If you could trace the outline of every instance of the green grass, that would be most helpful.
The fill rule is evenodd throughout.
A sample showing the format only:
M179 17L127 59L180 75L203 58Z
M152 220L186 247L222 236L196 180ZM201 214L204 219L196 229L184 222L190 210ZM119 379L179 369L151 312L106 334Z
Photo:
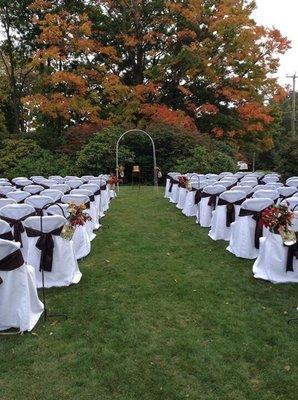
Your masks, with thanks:
M66 311L70 317L66 322L40 322L33 332L19 337L0 338L0 400L24 399L37 400L63 399L122 400L218 400L258 400L297 399L298 387L298 324L286 325L289 314L296 315L293 307L297 305L297 285L274 285L252 279L252 261L237 259L225 250L226 243L214 242L207 237L208 230L199 228L191 218L186 218L172 205L162 198L162 189L158 195L151 188L123 188L118 199L112 203L110 211L103 221L104 226L93 243L92 254L79 264L83 275L81 283L73 287L47 290L51 311Z

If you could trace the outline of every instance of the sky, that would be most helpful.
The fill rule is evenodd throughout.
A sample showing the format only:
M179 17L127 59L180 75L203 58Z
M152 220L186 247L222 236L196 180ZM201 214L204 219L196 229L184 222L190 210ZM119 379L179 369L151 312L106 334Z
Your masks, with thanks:
M292 41L292 47L281 59L281 65L278 74L279 82L284 85L291 84L291 80L286 78L286 74L293 75L296 71L298 74L298 0L256 0L258 7L254 14L254 18L258 23L268 27L274 27L280 30L282 34Z

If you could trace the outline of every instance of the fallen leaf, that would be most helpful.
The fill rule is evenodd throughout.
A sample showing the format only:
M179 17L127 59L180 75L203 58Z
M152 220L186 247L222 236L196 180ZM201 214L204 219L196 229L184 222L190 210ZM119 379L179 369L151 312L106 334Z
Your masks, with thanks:
M285 365L284 368L285 371L289 372L291 369L292 368L288 365Z

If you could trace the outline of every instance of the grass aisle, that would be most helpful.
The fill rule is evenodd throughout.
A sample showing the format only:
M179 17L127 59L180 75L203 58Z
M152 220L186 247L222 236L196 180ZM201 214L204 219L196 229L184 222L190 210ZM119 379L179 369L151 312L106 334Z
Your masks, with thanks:
M104 220L104 229L99 232L93 244L92 254L79 265L84 275L81 283L74 287L48 290L49 305L53 311L65 311L71 316L67 322L40 323L33 333L20 337L0 338L0 399L61 400L178 400L182 399L201 400L258 400L297 399L298 385L298 352L297 347L298 325L287 326L285 312L297 305L297 285L276 286L254 280L251 273L252 262L237 259L225 251L226 243L212 241L207 236L207 231L196 226L193 220L185 217L172 205L162 198L162 190L157 196L151 188L134 189L124 188Z

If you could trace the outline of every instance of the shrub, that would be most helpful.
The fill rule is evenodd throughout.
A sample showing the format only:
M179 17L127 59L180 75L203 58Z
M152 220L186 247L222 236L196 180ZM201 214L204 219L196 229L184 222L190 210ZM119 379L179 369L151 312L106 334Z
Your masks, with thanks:
M67 157L54 154L47 150L42 149L35 141L28 139L5 139L0 150L0 174L6 177L11 178L18 176L25 176L29 177L33 175L43 175L45 176L55 174L67 174L71 172L70 162Z
M235 160L230 156L223 153L217 150L211 152L207 149L202 146L196 146L193 150L191 155L184 159L178 162L173 169L181 172L182 173L193 172L204 173L219 173L225 171L236 172L237 169Z
M102 131L94 135L84 147L78 152L76 162L76 170L78 174L92 174L107 173L114 169L115 163L115 157L116 143L123 130L119 127L112 127L101 130ZM119 151L119 162L124 163L129 159L133 160L134 156L133 152L128 149L127 147L122 145Z

